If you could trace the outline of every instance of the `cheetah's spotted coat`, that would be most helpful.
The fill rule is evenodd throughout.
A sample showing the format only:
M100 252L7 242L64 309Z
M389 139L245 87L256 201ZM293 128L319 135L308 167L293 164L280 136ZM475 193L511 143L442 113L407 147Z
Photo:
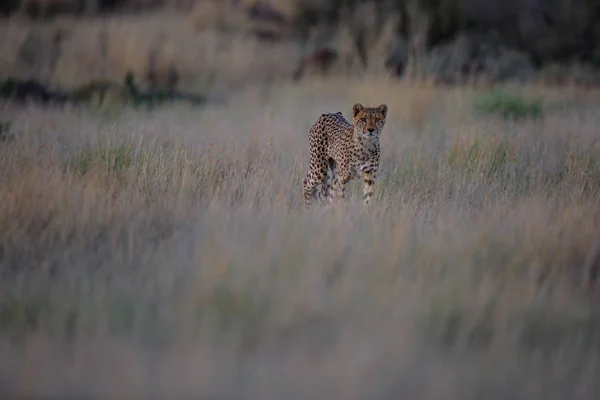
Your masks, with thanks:
M340 112L321 115L312 127L309 134L310 169L303 181L303 198L306 205L311 205L316 193L320 200L330 202L334 198L344 198L346 183L362 174L364 182L364 205L368 207L373 191L373 187L379 165L380 153L379 137L386 122L387 107L384 103L378 107L365 107L358 103L353 106L353 124L349 123ZM320 184L321 188L317 190Z

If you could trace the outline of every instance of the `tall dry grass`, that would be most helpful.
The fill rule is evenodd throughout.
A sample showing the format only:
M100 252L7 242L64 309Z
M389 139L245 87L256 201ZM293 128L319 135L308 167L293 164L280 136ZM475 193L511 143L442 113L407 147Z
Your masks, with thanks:
M51 86L72 89L96 81L122 82L127 73L131 72L142 86L158 86L173 85L180 89L220 95L251 85L290 81L305 56L313 50L325 47L333 49L339 58L333 69L337 74L352 75L363 72L355 42L358 27L366 23L362 17L369 13L358 10L355 16L347 16L340 27L321 25L309 31L307 40L301 40L299 33L291 22L283 24L253 19L245 9L253 1L237 3L224 0L204 1L195 2L193 9L168 7L137 14L114 14L81 18L70 16L60 16L40 22L17 18L5 18L0 25L0 76L37 79ZM373 73L387 74L384 64L396 35L395 18L389 18L379 36L369 27L367 39L371 44L365 55L369 60L368 71ZM275 9L289 16L299 4L296 0L276 2ZM271 41L260 36L273 36Z
M597 307L600 221L597 93L529 87L505 88L520 97L519 101L471 88L449 89L365 79L358 83L319 81L267 91L249 89L224 106L202 108L171 107L151 112L122 109L61 110L2 106L2 119L11 122L12 141L0 142L0 391L7 396L58 396L62 398L328 398L545 399L591 399L599 395L600 323ZM302 209L300 183L308 163L307 129L322 112L341 110L347 117L352 103L387 104L391 112L382 138L382 164L371 212L361 209L359 182L350 184L348 203L332 209ZM514 108L524 111L509 120L502 111ZM540 98L541 109L533 113L526 110Z
M289 79L302 56L301 47L297 41L286 40L275 43L265 43L247 33L247 21L240 21L235 18L222 27L217 20L208 14L209 23L199 22L196 14L179 11L164 10L159 12L139 15L119 15L81 19L65 17L37 23L15 19L4 19L0 25L0 75L24 78L35 78L54 86L70 89L98 80L108 80L122 82L126 74L131 71L139 82L145 85L150 83L147 76L151 73L158 77L158 85L166 85L168 70L174 70L178 77L177 89L223 93L251 84L270 82L274 80Z

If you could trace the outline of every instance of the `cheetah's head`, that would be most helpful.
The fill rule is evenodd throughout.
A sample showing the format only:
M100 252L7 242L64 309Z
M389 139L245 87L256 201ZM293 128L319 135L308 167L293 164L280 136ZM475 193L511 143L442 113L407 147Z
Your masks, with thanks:
M382 131L386 121L387 112L388 110L387 105L383 104L377 107L364 107L362 104L358 103L353 106L353 124L355 133L362 135L366 138L371 139L378 138Z

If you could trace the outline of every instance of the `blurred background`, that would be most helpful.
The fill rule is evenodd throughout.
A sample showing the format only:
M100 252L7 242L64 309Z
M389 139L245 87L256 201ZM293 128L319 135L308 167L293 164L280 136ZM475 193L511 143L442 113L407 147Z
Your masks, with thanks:
M495 82L535 80L552 83L576 82L587 86L599 83L600 57L600 1L596 0L46 0L4 0L0 6L3 17L0 29L0 77L34 78L47 85L70 89L101 80L119 81L130 71L139 85L149 87L186 88L205 93L238 90L245 85L300 80L311 74L356 76L362 74L381 74L396 78L417 76L443 83L474 81Z

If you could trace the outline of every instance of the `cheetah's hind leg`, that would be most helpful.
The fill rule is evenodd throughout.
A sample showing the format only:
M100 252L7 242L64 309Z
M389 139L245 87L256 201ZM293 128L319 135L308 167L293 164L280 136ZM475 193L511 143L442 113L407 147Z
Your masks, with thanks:
M312 205L313 199L316 198L320 200L322 196L320 187L325 183L327 176L327 171L324 169L319 171L311 170L302 181L303 197L304 203L306 207Z
M331 182L330 171L327 171L327 175L324 182L319 185L316 190L315 196L322 205L327 203L327 199L329 192L330 184Z
M334 195L335 188L337 184L338 178L337 163L332 159L328 159L328 170L327 179L325 183L325 187L324 200L327 205L332 205L335 200Z
M320 185L317 191L316 195L318 199L322 205L330 205L334 202L333 193L333 188L335 184L336 180L336 164L331 158L328 162L328 166L326 178L324 182Z

